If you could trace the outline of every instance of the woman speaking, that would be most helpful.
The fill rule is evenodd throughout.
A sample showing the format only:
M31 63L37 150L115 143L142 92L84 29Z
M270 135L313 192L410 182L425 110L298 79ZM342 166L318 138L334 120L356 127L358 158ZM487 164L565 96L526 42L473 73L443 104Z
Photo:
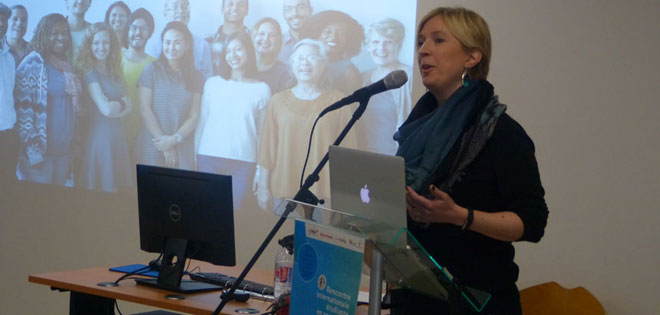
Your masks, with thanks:
M487 23L475 12L462 8L438 8L427 14L420 22L417 32L418 64L424 86L429 90L421 98L395 136L400 145L396 154L405 158L406 170L408 225L413 234L434 258L465 285L488 292L493 297L481 314L521 314L520 297L515 283L518 277L518 267L514 262L514 241L538 242L543 235L548 213L534 152L534 144L520 125L505 112L506 106L499 103L492 85L486 80L491 54L491 39ZM393 310L392 314L446 314L448 307L445 302L433 300L419 295L409 294L402 309Z

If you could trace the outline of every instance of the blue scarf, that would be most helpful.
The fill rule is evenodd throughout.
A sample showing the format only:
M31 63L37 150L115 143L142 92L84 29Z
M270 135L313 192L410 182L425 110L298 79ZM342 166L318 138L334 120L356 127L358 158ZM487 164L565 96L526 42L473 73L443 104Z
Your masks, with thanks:
M443 104L424 116L403 125L393 137L400 143L396 155L404 158L406 167L406 184L418 192L426 193L436 173L450 151L460 138L460 146L457 160L452 163L448 164L451 168L447 178L439 188L445 190L453 185L457 174L474 159L482 147L491 136L498 118L506 110L506 105L500 104L493 94L493 86L485 80L470 80L467 86L462 86ZM420 103L428 102L430 97L435 102L429 92L420 99ZM479 119L472 119L477 111L481 111Z

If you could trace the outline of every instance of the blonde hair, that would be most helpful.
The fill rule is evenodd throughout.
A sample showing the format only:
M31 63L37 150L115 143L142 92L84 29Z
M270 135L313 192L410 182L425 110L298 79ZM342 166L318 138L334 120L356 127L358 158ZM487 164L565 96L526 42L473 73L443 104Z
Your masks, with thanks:
M462 7L440 7L431 11L424 16L420 22L417 29L417 34L419 34L424 26L431 18L440 17L449 30L457 39L466 50L476 50L482 53L482 57L480 62L468 70L468 76L473 79L486 79L489 71L489 65L491 57L492 43L489 28L486 22L480 15L473 11Z

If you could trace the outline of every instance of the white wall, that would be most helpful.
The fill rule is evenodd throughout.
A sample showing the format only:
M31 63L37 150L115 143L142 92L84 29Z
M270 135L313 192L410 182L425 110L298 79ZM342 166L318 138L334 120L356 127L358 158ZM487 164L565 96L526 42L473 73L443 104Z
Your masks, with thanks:
M587 0L577 1L508 0L488 1L441 1L442 5L461 5L479 12L490 24L494 46L490 78L502 102L509 105L508 113L520 122L534 141L550 214L545 236L539 244L517 243L517 261L521 268L519 288L549 281L556 281L566 287L584 286L600 300L609 314L660 314L660 302L657 297L660 286L660 247L658 227L660 220L660 109L656 91L660 85L660 22L660 1ZM422 0L417 10L421 15L438 5L438 1ZM423 94L423 87L415 85L415 96Z
M660 220L660 128L656 123L660 118L655 90L660 86L658 52L660 48L660 2L653 0L624 1L620 0L557 0L439 1L422 0L417 11L422 14L439 4L459 4L476 10L489 22L494 41L494 51L490 77L502 101L510 106L508 112L522 124L536 143L538 160L550 210L550 218L544 239L538 244L517 243L517 261L521 267L520 288L548 281L556 281L566 287L584 286L598 297L610 314L659 314L660 306L656 294L660 289L660 247L658 227ZM124 264L152 258L139 250L136 202L134 198L117 199L110 196L92 195L82 198L71 189L45 195L38 185L24 184L19 186L3 184L0 190L0 245L1 313L10 314L67 313L68 296L51 291L46 287L27 283L27 274L111 264ZM238 240L239 263L244 264L276 219L261 212L237 212L237 232L245 231ZM259 263L262 268L272 266L273 246ZM123 313L138 308L120 301ZM423 86L415 85L415 98L423 93Z

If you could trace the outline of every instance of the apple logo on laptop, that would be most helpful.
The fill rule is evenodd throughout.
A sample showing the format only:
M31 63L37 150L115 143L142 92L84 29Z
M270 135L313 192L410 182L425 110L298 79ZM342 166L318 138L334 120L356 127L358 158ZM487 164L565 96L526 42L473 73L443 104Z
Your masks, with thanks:
M360 193L361 201L366 204L369 204L370 200L369 193L368 185L366 183L362 189L361 187Z

